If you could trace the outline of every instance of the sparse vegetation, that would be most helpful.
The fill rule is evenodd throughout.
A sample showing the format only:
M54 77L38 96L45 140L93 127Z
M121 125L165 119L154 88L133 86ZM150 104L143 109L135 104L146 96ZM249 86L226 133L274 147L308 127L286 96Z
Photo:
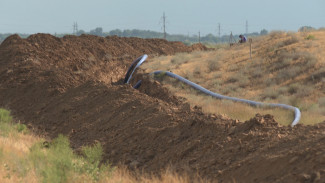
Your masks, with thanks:
M322 63L319 59L323 52L319 50L310 48L306 49L310 41L305 41L306 35L302 33L289 33L278 31L273 31L264 37L259 39L254 42L253 59L249 59L248 49L245 47L216 49L215 52L210 52L200 58L195 54L188 54L188 58L192 61L185 65L177 65L180 67L175 69L174 73L179 74L196 83L202 83L203 86L212 87L206 88L221 94L242 98L275 103L283 103L300 107L303 113L301 122L307 124L319 122L325 120L323 113L321 102L315 99L319 96L324 97L325 93L324 91L325 71ZM313 32L313 36L319 38L314 40L312 46L316 47L321 38L325 36L324 32ZM195 72L198 65L206 65L207 71ZM196 105L200 104L204 110L206 104L197 101ZM229 116L233 116L232 112L223 112ZM219 109L215 108L216 113L220 114ZM242 104L242 110L248 110ZM150 71L150 64L146 67ZM179 88L176 93L181 93ZM289 120L283 124L289 124ZM187 98L185 94L181 96ZM253 112L250 116L254 116ZM247 117L242 119L249 119Z
M187 175L180 176L168 170L162 172L160 177L143 175L136 177L125 169L121 168L117 169L112 167L108 164L101 163L103 151L101 144L97 143L91 146L85 146L81 148L81 155L76 155L70 147L69 139L65 136L61 135L49 142L44 139L29 134L23 133L26 127L20 127L14 122L8 110L0 109L0 165L0 182L46 182L50 183L79 182L103 182L107 183L126 182L130 183L137 182L152 182L157 183L161 182L182 183L191 182ZM198 178L197 177L196 182L208 182Z
M220 65L219 65L218 61L214 60L209 60L208 63L208 68L209 72L219 71L218 70L220 69Z
M25 125L14 123L10 114L10 112L4 109L0 109L0 131L2 135L0 142L0 147L1 151L0 162L5 165L5 175L3 178L4 181L14 180L16 179L25 182L66 182L86 180L89 182L99 180L99 176L104 174L107 175L113 170L109 165L102 164L104 165L99 166L99 161L101 160L102 150L100 144L96 144L92 147L83 147L83 153L85 158L76 155L70 147L69 141L67 137L61 135L49 142L30 135L26 134L27 129ZM14 141L14 142L10 144L4 143L9 140ZM27 142L23 139L31 139L32 137L33 140ZM21 144L21 147L16 145Z
M178 54L177 54L172 58L170 62L173 64L178 65L188 62L189 60L188 61L188 56L184 53L180 53Z
M320 107L325 107L325 97L322 97L318 99L318 103Z
M315 36L310 34L304 39L309 40L314 40L315 38Z

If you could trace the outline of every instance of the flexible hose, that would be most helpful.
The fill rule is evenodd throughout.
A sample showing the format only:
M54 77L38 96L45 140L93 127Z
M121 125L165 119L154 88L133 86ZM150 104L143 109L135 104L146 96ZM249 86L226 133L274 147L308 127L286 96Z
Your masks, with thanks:
M265 103L259 102L243 99L232 97L226 96L212 92L206 89L201 86L190 81L180 76L170 72L166 71L155 71L150 74L158 75L162 75L161 74L169 76L189 85L194 88L202 92L215 98L221 99L225 99L237 102L240 102L248 104L255 107L277 107L282 108L293 111L295 113L295 117L292 123L291 124L292 127L296 125L299 121L301 117L301 113L299 109L296 107L291 106L289 105L283 104L269 103Z
M284 104L269 103L265 103L259 102L243 99L232 97L221 95L208 90L199 85L188 80L180 76L170 72L166 71L155 71L149 74L157 75L161 75L161 74L169 76L189 85L194 88L202 92L215 98L231 100L232 101L245 103L255 107L277 107L282 108L293 111L295 114L294 120L291 124L292 127L296 125L299 121L301 117L301 113L299 109L296 107ZM131 79L134 72L146 59L148 57L146 54L138 58L132 63L127 72L124 81L124 83L129 83L130 79ZM141 81L142 80L138 81L134 87L136 89L140 87L141 85Z
M129 83L135 70L147 59L148 55L145 54L139 57L135 60L132 63L127 72L125 76L124 83L127 84Z

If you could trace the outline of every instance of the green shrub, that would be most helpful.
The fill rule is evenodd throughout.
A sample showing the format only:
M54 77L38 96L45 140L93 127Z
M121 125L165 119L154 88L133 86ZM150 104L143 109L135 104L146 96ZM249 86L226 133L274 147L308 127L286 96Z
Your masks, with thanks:
M88 146L82 147L82 153L83 157L79 157L73 153L73 151L70 147L69 139L62 135L60 135L50 143L49 146L44 146L43 143L38 143L33 146L30 150L29 158L32 162L36 170L36 173L43 178L43 182L67 182L69 177L73 172L82 174L87 173L93 180L97 181L102 172L109 172L113 170L109 165L105 165L99 166L102 159L103 149L99 142L92 146Z
M21 124L19 122L16 126L17 131L21 133L25 133L24 134L28 133L28 129L26 125L25 124Z
M0 135L3 136L7 136L13 131L12 126L13 125L12 122L12 117L10 115L10 111L3 109L0 108Z
M64 135L60 135L55 139L53 140L48 149L43 149L42 143L38 143L31 147L30 154L29 154L31 161L32 161L37 173L42 177L44 182L66 182L68 177L71 172L73 166L73 160L75 157L71 148L70 149L70 144L68 138L63 136Z
M0 122L3 123L11 123L12 121L12 117L10 115L10 111L0 108Z
M82 152L85 157L85 158L89 163L94 164L98 163L98 165L102 158L103 151L102 147L100 143L97 143L92 146L87 146L82 148Z
M304 39L309 40L314 40L315 38L315 36L310 34Z

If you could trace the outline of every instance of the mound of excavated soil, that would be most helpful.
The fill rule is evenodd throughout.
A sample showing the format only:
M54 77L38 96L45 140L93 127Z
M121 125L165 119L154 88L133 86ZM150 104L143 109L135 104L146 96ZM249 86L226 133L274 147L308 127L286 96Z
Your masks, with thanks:
M158 173L169 165L177 172L199 173L202 177L223 182L325 182L325 123L312 126L297 125L296 127L281 126L269 115L264 116L258 115L246 122L227 120L217 116L203 114L200 109L191 107L180 99L173 96L157 82L152 82L145 76L137 76L134 80L141 77L144 81L138 91L129 86L121 84L128 65L136 58L145 53L151 57L164 54L173 54L177 52L190 52L194 50L205 50L205 46L199 45L188 47L179 42L169 42L158 39L148 39L109 37L105 38L87 35L58 38L44 34L35 34L26 39L22 39L16 35L7 38L0 46L0 106L11 110L16 119L26 124L37 132L54 138L59 133L69 136L73 147L77 150L83 145L98 141L102 143L105 151L104 158L114 165L122 163L133 169L139 169L147 172Z

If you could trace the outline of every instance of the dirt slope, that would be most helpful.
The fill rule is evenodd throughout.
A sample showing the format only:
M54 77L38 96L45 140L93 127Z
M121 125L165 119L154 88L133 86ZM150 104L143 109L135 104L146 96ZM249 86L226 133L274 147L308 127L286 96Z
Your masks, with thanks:
M44 34L35 34L24 40L15 35L8 38L0 45L0 106L10 109L17 120L27 124L37 132L54 138L59 132L69 136L73 147L77 150L83 145L99 141L103 144L105 151L104 157L114 165L122 163L133 169L139 169L148 172L159 173L161 169L171 166L177 172L199 173L202 177L223 182L325 182L325 144L324 123L313 126L298 126L294 128L278 125L270 115L262 116L258 115L254 118L245 122L224 119L218 116L203 114L199 108L191 108L179 98L172 96L159 83L149 81L144 75L144 82L140 90L135 90L129 85L122 85L121 82L128 66L133 59L145 53L152 57L158 55L192 51L196 49L207 49L202 46L187 47L181 43L155 39L126 38L112 37L103 38L85 35L79 37L73 36L58 38Z

